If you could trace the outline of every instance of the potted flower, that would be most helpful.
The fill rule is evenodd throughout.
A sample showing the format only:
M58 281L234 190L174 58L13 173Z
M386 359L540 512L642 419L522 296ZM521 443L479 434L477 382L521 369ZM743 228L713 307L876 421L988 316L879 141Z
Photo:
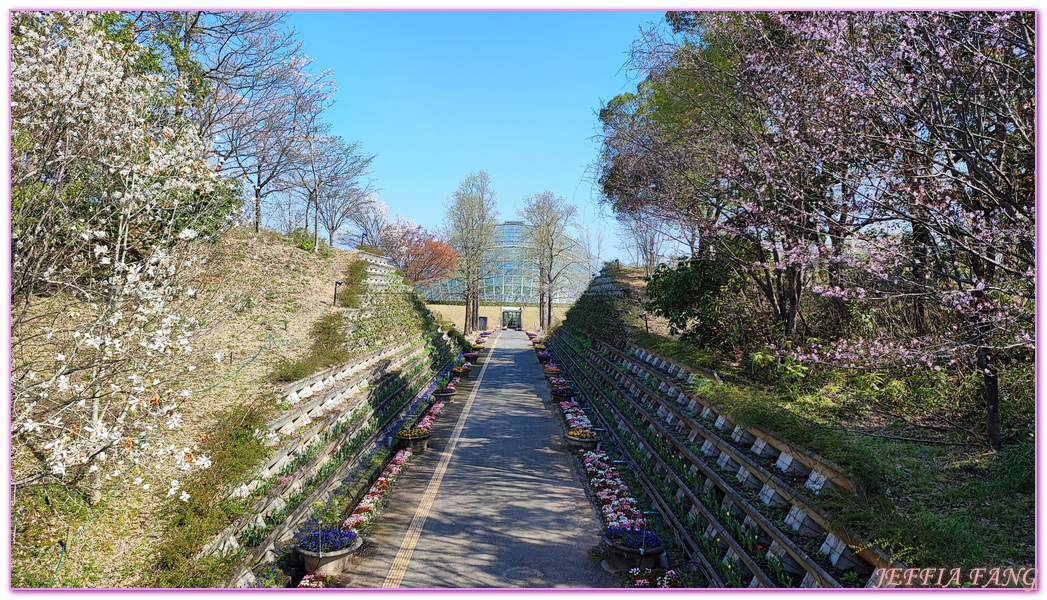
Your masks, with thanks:
M665 551L665 545L654 532L641 528L610 526L603 537L603 541L608 545L613 555L636 568L653 568L659 564L659 555Z
M475 351L463 353L463 357L467 362L471 364L475 364L478 359L479 353Z
M551 392L555 399L570 399L574 394L573 389L569 386L562 383L563 379L557 378L558 382L553 382L552 392Z
M349 565L352 552L361 546L362 540L356 531L346 529L336 526L325 526L315 519L310 519L304 523L294 537L293 542L298 553L303 557L306 572L322 575L333 575L339 573Z
M302 579L298 585L297 588L319 588L321 589L326 587L326 582L327 576L323 575L317 575L314 573L307 573Z
M442 377L438 381L435 389L432 394L438 401L444 401L446 402L451 401L456 393L456 387L451 385L451 381L446 377Z
M592 428L573 428L568 430L566 436L568 445L574 448L589 450L595 449L598 442L597 437Z
M541 351L537 353L538 360L543 363L548 363L551 359L551 355L546 351Z
M683 583L679 576L672 570L668 570L660 568L656 569L645 569L633 568L628 573L628 583L629 587L638 588L680 588L684 587Z
M543 373L548 377L557 376L562 372L557 365L551 361L544 364Z
M427 444L431 434L428 428L424 428L415 427L413 428L404 428L398 431L396 435L400 447L405 448L411 448L413 452L419 453L427 449Z
M398 478L413 453L409 448L399 451L365 495L355 510L342 524L343 529L352 530L358 533L369 525L382 510L382 500L387 493L389 488Z
M467 378L470 370L469 366L465 364L453 367L452 367L451 371L454 376L461 378Z

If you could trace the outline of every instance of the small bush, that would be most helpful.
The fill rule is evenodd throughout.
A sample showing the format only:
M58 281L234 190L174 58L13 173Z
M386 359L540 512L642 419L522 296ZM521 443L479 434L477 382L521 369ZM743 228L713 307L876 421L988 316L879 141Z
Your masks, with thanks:
M277 381L295 381L312 374L324 368L341 363L349 359L350 354L346 347L347 339L340 329L343 323L342 315L333 313L324 317L315 323L311 331L314 339L309 355L297 360L282 359L276 366L272 374L273 379Z
M244 512L243 501L230 501L225 495L230 485L240 482L268 453L268 448L255 432L265 426L270 416L269 410L258 405L251 404L233 408L217 422L221 424L201 450L212 458L212 466L194 475L183 489L189 494L189 500L184 502L175 497L167 501L164 512L167 518L163 528L163 543L159 544L152 572L144 576L146 587L214 587L228 574L235 560L210 556L195 560L196 556L207 542Z
M367 262L362 260L355 260L348 266L341 286L337 296L337 305L343 307L358 308L360 304L360 297L366 290L366 286L362 283L366 277Z
M366 252L380 256L386 256L386 253L380 248L374 246L363 244L358 244L355 249Z

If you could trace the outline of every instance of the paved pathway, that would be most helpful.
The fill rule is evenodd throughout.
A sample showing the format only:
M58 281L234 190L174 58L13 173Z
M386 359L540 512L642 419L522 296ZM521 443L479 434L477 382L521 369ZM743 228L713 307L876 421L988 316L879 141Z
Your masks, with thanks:
M412 588L617 587L618 579L600 566L600 557L591 551L600 543L602 528L567 449L562 444L562 428L551 409L548 386L524 332L503 331L493 335L482 361L485 371L474 368L469 382L436 421L428 450L415 456L388 496L386 507L365 539L364 550L345 574L348 586L366 588L397 587ZM482 374L480 386L474 379Z

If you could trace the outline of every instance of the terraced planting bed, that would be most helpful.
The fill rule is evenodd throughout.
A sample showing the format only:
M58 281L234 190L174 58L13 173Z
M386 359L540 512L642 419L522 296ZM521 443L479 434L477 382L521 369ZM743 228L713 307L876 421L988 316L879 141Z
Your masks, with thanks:
M898 565L868 549L853 536L832 525L828 515L811 504L811 497L832 485L847 493L850 483L837 466L802 451L759 429L733 426L728 415L719 414L688 388L696 375L648 355L651 365L637 353L624 352L596 342L587 347L561 327L550 342L558 361L574 379L606 429L634 465L663 516L713 585L764 587L836 587L865 585L875 567Z

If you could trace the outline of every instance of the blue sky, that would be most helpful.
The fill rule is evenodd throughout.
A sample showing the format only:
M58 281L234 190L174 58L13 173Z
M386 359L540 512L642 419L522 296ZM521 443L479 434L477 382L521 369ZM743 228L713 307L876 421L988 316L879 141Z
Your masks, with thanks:
M592 166L598 155L596 111L616 94L635 89L638 75L628 69L628 53L641 28L663 21L664 12L617 11L431 12L301 11L292 15L288 23L297 30L315 71L332 69L339 90L326 118L338 136L360 142L364 151L377 155L372 170L383 201L396 211L435 231L442 223L444 202L470 173L486 168L498 195L500 220L514 219L524 197L547 189L577 205L581 222L594 222L598 214ZM613 230L606 228L603 258L626 257L616 249Z

